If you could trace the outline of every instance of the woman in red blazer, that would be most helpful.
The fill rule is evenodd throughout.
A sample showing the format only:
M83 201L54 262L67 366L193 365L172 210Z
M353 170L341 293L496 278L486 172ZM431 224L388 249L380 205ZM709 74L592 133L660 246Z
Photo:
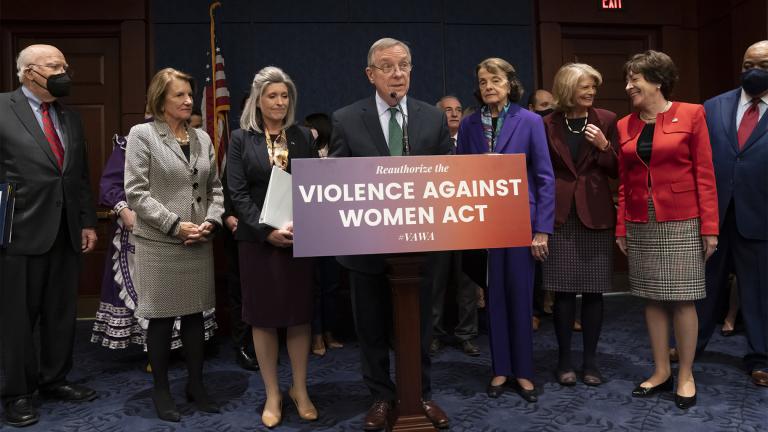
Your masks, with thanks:
M649 397L663 391L671 391L674 387L669 358L669 324L673 321L679 356L678 384L675 393L675 403L681 410L696 404L696 391L692 370L698 327L698 321L694 301L705 297L705 262L716 248L718 229L718 207L709 138L703 106L669 101L669 96L678 76L676 67L667 54L650 50L632 57L624 66L627 82L626 91L637 112L623 118L618 122L619 150L619 202L616 231L618 247L628 256L630 287L633 294L647 299L645 313L655 365L654 374L635 388L632 393L634 397Z
M587 64L571 63L561 67L554 78L553 92L556 112L544 118L556 186L555 231L550 240L549 255L543 263L543 288L555 292L554 313L555 331L559 347L559 356L556 377L560 385L573 386L577 379L571 361L571 338L576 309L576 295L582 293L583 361L583 382L594 387L603 381L596 362L596 349L602 324L603 310L603 293L610 290L613 266L613 228L615 224L615 210L608 178L616 178L618 169L617 154L616 113L592 107L602 77L599 72Z

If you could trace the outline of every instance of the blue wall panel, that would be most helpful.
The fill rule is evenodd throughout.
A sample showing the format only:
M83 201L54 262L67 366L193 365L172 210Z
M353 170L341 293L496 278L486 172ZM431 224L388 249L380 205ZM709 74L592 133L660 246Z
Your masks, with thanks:
M298 118L315 111L329 112L374 93L364 74L367 49L379 37L390 36L406 41L412 49L414 66L409 94L416 98L432 103L445 93L457 94L465 106L476 104L471 96L475 85L474 66L487 56L504 57L515 65L527 90L533 85L533 32L530 3L526 1L514 0L481 8L471 2L452 0L428 0L420 1L394 0L389 2L324 0L314 1L267 2L244 0L222 0L222 7L217 10L218 30L232 101L231 121L235 127L238 123L240 99L249 88L255 71L267 65L279 66L292 76L299 90ZM202 86L206 71L209 34L207 1L152 0L156 68L171 66L194 74Z
M517 25L530 25L533 19L532 1L528 0L508 0L497 2L483 2L477 3L473 1L461 0L444 0L445 13L444 18L447 23L479 24L481 25L490 24Z
M475 69L478 63L487 57L500 57L510 62L516 69L526 91L521 102L524 102L533 85L533 54L531 42L531 28L522 26L481 25L460 25L452 24L446 26L446 34L460 37L446 37L445 47L446 79L446 91L459 97L464 107L478 104L473 95L476 86Z
M418 1L408 0L364 1L359 1L349 0L349 7L350 20L354 21L389 22L441 22L443 15L443 0L422 0Z

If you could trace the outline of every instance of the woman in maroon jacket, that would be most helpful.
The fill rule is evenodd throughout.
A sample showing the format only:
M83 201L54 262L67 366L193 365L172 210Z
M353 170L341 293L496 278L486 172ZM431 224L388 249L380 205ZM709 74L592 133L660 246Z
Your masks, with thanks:
M555 112L544 119L556 182L555 231L550 240L550 255L543 263L544 289L555 292L554 315L555 330L559 347L559 357L556 377L559 384L570 386L576 384L576 375L571 363L571 338L576 306L576 294L582 293L582 322L584 343L582 379L586 385L596 386L603 382L596 360L596 350L603 319L603 293L610 290L613 264L613 229L615 221L615 211L608 178L616 178L618 167L617 157L616 114L610 111L594 108L593 103L602 78L599 72L587 64L569 63L560 68L554 79L553 94L555 102Z
M621 119L617 125L620 144L619 159L619 204L616 230L617 244L628 257L630 289L633 295L647 299L645 314L655 366L654 374L632 390L633 397L649 397L661 392L672 391L674 386L669 357L669 325L673 324L679 357L678 383L675 392L675 403L681 410L696 404L696 389L692 372L698 329L698 320L694 301L705 297L705 262L715 250L719 225L717 198L709 137L703 106L669 101L672 89L678 77L677 70L670 57L661 52L649 50L635 55L625 64L626 92L637 111Z

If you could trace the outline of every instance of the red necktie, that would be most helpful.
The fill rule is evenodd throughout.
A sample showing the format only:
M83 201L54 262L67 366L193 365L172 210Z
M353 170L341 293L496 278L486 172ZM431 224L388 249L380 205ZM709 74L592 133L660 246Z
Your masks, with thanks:
M744 145L750 136L758 123L759 115L759 110L758 106L760 99L753 99L751 105L747 110L743 116L737 132L737 137L740 150Z
M64 155L64 147L56 131L52 120L49 113L50 104L44 101L40 106L42 115L43 125L43 130L60 169L63 167Z

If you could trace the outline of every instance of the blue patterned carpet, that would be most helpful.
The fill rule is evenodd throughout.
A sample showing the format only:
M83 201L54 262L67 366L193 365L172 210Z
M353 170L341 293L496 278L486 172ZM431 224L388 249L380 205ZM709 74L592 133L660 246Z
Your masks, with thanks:
M768 431L768 389L755 387L741 368L741 356L747 347L743 334L727 338L716 335L707 354L695 364L699 403L687 412L679 411L669 398L635 399L630 397L631 388L651 372L651 359L642 314L642 304L634 298L622 295L606 297L606 319L599 347L602 371L608 382L596 389L580 384L570 388L560 387L554 380L552 371L556 361L556 347L551 320L545 319L542 328L535 336L536 380L541 392L539 404L528 404L511 392L498 399L488 399L484 390L490 375L490 362L486 337L478 339L484 355L471 359L453 348L445 348L436 355L433 376L434 397L450 416L453 431L676 431ZM200 414L182 399L186 373L178 362L171 372L172 388L183 415L180 424L165 423L156 419L150 398L151 377L142 371L143 355L137 351L115 353L87 342L91 323L79 322L74 371L69 378L95 387L100 395L96 401L84 404L44 403L41 408L42 421L25 431L79 431L83 432L142 431L218 431L225 432L266 430L260 424L260 412L264 399L260 375L240 370L234 363L232 354L225 343L206 363L206 379L210 392L223 403L223 413L219 415ZM323 358L312 357L310 365L310 393L320 412L320 421L312 423L302 422L290 402L284 408L284 422L275 431L360 431L363 415L370 402L366 389L360 380L357 348L354 343L347 343L345 348L331 351ZM290 381L287 355L281 353L281 380L286 390ZM581 343L578 332L574 340L577 351ZM574 362L581 357L578 351L574 353ZM0 426L0 430L8 431L14 428Z

